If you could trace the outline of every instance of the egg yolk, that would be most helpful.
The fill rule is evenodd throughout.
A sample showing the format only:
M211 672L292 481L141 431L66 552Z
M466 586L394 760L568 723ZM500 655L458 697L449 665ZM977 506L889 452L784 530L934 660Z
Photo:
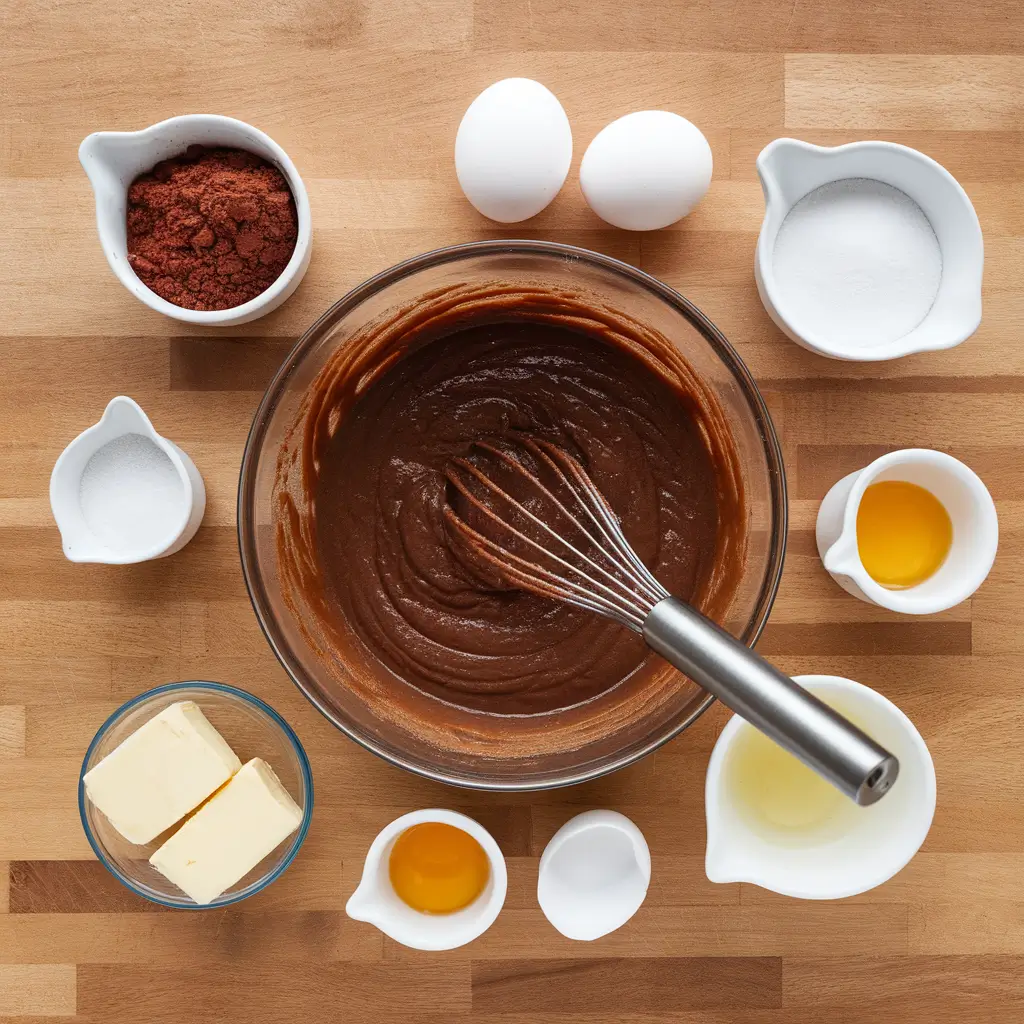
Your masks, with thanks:
M866 572L880 585L892 589L901 589L914 586L926 580L940 568L952 545L953 529L950 517L944 506L929 490L912 483L894 480L875 483L866 488L859 507L856 527L859 555Z
M452 913L469 905L479 896L487 884L490 868L487 855L478 841L461 829L439 822L426 822L411 827L402 833L395 842L389 861L389 876L395 892L407 905L420 912L436 914Z

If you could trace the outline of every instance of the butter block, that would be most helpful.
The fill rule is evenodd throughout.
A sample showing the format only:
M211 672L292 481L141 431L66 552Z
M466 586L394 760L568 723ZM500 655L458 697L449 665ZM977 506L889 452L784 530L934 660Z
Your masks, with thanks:
M198 904L210 903L245 875L299 827L304 814L266 762L257 757L245 764L230 781L205 804L150 857L150 863Z
M193 701L181 701L167 707L126 739L84 776L85 794L125 839L140 846L150 842L193 810L241 768L241 761Z

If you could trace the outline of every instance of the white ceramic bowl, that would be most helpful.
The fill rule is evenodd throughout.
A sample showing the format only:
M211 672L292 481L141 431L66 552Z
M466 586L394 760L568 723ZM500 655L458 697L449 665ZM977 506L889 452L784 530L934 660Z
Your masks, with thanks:
M651 878L651 858L648 845L641 831L630 819L618 812L602 809L580 813L562 826L549 842L539 862L537 896L544 916L565 937L580 941L593 941L620 928L634 916L646 898Z
M728 722L715 745L708 766L705 791L707 826L706 874L713 883L748 882L784 895L805 899L842 899L877 887L903 869L921 847L929 831L936 806L936 773L930 752L916 727L897 706L879 693L855 681L836 676L812 675L794 677L796 682L853 720L900 760L900 772L890 792L872 806L859 807L850 803L835 821L823 823L797 840L783 835L746 813L730 778L731 755L743 732L754 728L737 715Z
M252 321L277 308L294 292L308 268L311 251L311 218L307 192L296 168L282 148L263 132L241 121L220 115L196 114L174 117L136 132L95 132L82 141L78 155L94 190L99 239L111 269L125 287L150 308L178 320L203 326L230 326ZM207 311L190 310L168 302L147 287L134 272L127 260L126 229L127 191L133 180L162 160L181 154L192 144L234 147L256 154L274 164L286 178L295 202L299 229L295 249L283 272L264 292L244 304L223 310Z
M847 592L864 601L904 614L935 614L966 601L983 584L996 558L999 536L997 508L985 484L968 466L944 452L926 449L906 449L888 453L837 482L824 497L816 521L816 542L824 567ZM953 529L952 546L944 562L932 576L914 586L896 590L883 587L870 577L861 561L857 543L857 518L863 494L872 483L891 480L905 481L923 487L939 499L951 518Z
M922 351L952 348L973 334L981 320L982 300L983 242L979 220L968 196L953 176L933 159L911 148L883 141L865 141L829 148L783 137L772 142L759 154L756 164L765 197L765 213L756 248L755 277L761 300L774 322L796 343L823 356L850 361L881 361ZM935 232L942 256L942 274L936 299L920 324L900 339L873 346L850 346L823 335L802 330L782 300L773 272L773 253L779 230L792 207L806 195L829 182L851 178L866 178L880 181L904 192L920 206Z
M192 459L175 443L157 433L147 415L135 401L126 396L117 396L109 402L100 419L70 442L58 458L52 471L49 488L51 508L61 536L64 554L70 561L112 564L131 564L168 556L182 549L195 535L203 518L206 505L205 484ZM129 545L115 547L95 535L83 513L80 494L83 474L91 458L103 447L129 434L139 434L151 441L169 459L179 478L183 498L181 519L171 527L167 535L147 548ZM143 491L149 501L156 500L151 492Z
M359 886L346 903L346 913L354 920L372 924L395 941L410 948L429 951L449 950L463 946L480 936L494 923L504 904L507 890L507 867L501 851L491 834L473 819L460 813L444 809L425 809L408 813L393 821L378 834L367 853ZM453 913L441 914L421 913L404 903L390 884L389 863L392 850L399 836L411 827L428 822L438 822L458 828L472 836L481 846L488 857L490 873L486 886L473 903Z

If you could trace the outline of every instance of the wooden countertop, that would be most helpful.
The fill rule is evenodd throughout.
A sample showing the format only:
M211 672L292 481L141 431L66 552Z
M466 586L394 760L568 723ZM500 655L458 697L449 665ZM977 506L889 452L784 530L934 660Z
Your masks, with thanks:
M0 646L0 1018L154 1022L339 1020L357 1024L544 1024L581 1020L635 1024L849 1024L1013 1021L1024 1017L1024 782L1019 753L1024 613L1024 10L1016 0L659 2L535 0L302 0L298 3L5 0L0 53ZM704 763L725 715L718 709L660 752L619 775L566 792L503 799L443 789L394 770L341 737L296 692L263 640L245 594L235 541L235 478L250 419L267 380L295 337L350 286L400 259L442 244L506 234L478 217L457 191L450 152L466 104L488 83L511 74L540 78L558 94L573 124L576 160L600 126L631 109L669 108L704 128L715 152L715 182L699 210L673 229L641 237L607 229L583 205L574 171L552 207L510 233L570 241L634 262L687 294L728 334L763 386L785 446L793 513L785 580L761 649L788 671L847 674L886 693L916 721L936 757L940 806L923 852L889 885L845 902L805 903L704 879L702 797ZM982 219L987 253L984 323L959 349L882 364L852 365L818 359L783 339L758 303L750 266L763 206L753 157L781 134L826 144L880 136L921 148L961 180ZM93 859L78 820L75 779L91 734L116 705L154 684L185 678L218 679L252 689L295 725L312 759L318 795L313 829L298 860L276 885L238 908L202 914L157 912L119 887ZM288 151L308 183L315 225L313 264L300 290L280 311L254 324L207 337L143 308L110 275L95 234L92 197L75 150L93 129L137 129L179 112L231 114L263 128ZM938 446L966 460L989 485L998 503L1003 540L993 573L971 602L931 619L903 619L847 597L822 571L812 541L816 505L832 481L892 447ZM169 560L126 569L65 562L46 499L49 473L59 452L118 393L130 394L196 460L210 491L205 522L193 543ZM492 829L510 860L509 900L501 919L483 939L453 954L414 954L342 914L368 844L380 826L407 809L438 804L467 809ZM556 828L577 810L613 806L631 815L649 836L655 869L649 900L629 926L596 944L570 944L549 927L534 902L537 855Z

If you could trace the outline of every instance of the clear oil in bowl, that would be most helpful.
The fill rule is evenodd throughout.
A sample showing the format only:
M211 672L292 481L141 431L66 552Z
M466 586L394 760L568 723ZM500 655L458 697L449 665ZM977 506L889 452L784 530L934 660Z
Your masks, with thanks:
M749 724L744 724L732 747L725 769L725 785L739 813L755 831L785 845L817 845L843 835L851 826L853 817L868 810L859 806L794 756ZM857 725L857 714L829 699L827 703Z

